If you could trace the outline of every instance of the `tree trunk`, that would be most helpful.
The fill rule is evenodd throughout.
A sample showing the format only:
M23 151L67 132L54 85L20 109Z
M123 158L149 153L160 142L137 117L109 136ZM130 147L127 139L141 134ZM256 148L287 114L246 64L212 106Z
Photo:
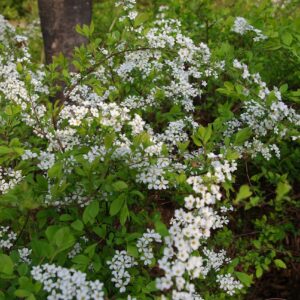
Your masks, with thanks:
M46 62L48 64L52 62L53 56L56 56L62 52L67 58L71 58L74 48L86 42L85 38L77 33L75 29L77 24L85 24L89 25L91 21L92 9L92 0L38 0L39 11L41 23L41 27L43 36Z

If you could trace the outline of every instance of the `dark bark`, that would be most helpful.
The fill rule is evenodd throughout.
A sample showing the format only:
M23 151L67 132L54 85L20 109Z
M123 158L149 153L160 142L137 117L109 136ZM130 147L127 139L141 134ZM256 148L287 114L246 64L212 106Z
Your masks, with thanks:
M53 56L56 56L62 53L68 58L72 58L72 53L75 47L87 42L85 38L77 33L75 29L77 24L85 24L89 25L91 21L92 9L92 0L38 0L39 11L41 23L41 27L43 36L46 62L48 64L52 62Z

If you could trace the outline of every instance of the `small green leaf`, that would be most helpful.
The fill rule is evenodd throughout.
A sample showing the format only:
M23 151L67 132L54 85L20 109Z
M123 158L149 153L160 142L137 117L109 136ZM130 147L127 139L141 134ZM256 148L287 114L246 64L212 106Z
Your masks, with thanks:
M100 238L105 239L107 231L106 233L106 224L104 224L100 227L95 227L93 228L93 232L97 234Z
M71 225L71 227L78 231L82 231L84 227L84 226L81 220L78 220L74 221Z
M12 105L7 105L5 108L5 114L9 116L12 116L17 114L21 111L20 107L19 107Z
M24 298L30 296L32 293L30 291L23 289L18 289L14 292L15 296L22 298Z
M199 140L196 136L193 135L192 138L193 141L196 146L201 147L202 145L201 140L200 142L200 138Z
M115 137L116 136L112 133L110 133L106 135L104 139L104 144L106 149L110 149L113 144Z
M263 273L263 269L259 266L257 266L256 269L256 277L259 278L261 277Z
M92 20L90 24L89 31L89 32L91 36L94 32L95 26L94 27L94 23Z
M55 163L48 171L48 174L49 178L61 177L63 169L63 166L61 162L59 162Z
M241 283L247 287L248 287L252 284L253 280L253 275L249 275L245 273L241 272L235 272L235 273L237 277L241 282Z
M65 222L72 220L73 220L73 217L69 214L64 214L60 216L59 219L60 221Z
M6 146L0 146L0 155L5 155L9 154L13 152L12 149Z
M130 194L138 197L142 200L146 199L145 198L144 194L137 190L132 190L130 193Z
M250 128L246 127L237 132L236 137L235 135L234 145L236 146L240 146L244 144L244 142L250 138L252 134L252 130Z
M128 244L127 247L127 253L131 256L136 258L139 257L139 253L138 250L136 246L132 244Z
M129 211L126 203L125 203L122 208L120 214L120 221L121 225L124 225L125 224L127 219L129 216Z
M134 23L135 26L138 26L144 23L149 19L150 15L147 13L139 13L141 14L137 14L139 15L135 18Z
M207 127L201 126L198 128L197 132L192 138L195 144L198 146L206 145L207 143L210 139L212 135L212 126L210 123Z
M112 184L114 190L118 192L119 191L120 191L124 190L128 188L128 184L127 186L126 182L122 181L117 181Z
M154 279L153 281L152 281L143 288L143 292L147 293L151 293L157 291L156 282Z
M88 257L84 255L81 254L76 256L72 259L72 262L77 264L79 265L86 266L88 265L90 261L89 257Z
M279 259L275 259L274 261L275 265L279 268L286 269L287 267L285 263L281 260Z
M237 160L240 156L240 154L238 152L231 149L228 149L227 153L226 151L226 159L231 161L232 160Z
M14 266L13 262L9 256L4 254L0 254L0 273L2 273L6 275L12 275L13 273Z
M53 240L55 244L59 249L61 251L62 251L71 247L75 243L75 239L71 232L69 227L62 227L56 232L53 238Z
M99 205L98 201L92 201L85 209L83 215L83 221L85 224L89 223L93 224L97 215L98 215L99 211Z
M242 185L240 188L236 198L234 202L234 203L238 203L238 202L251 196L252 194L248 185Z
M276 200L280 200L287 194L288 194L291 189L291 186L286 182L279 182L276 189Z
M282 36L282 38L281 36L282 40L285 45L290 46L293 40L293 36L287 31L285 31Z
M169 232L166 225L162 222L159 220L157 220L154 225L155 225L155 229L157 233L158 232L161 236L165 237L163 236L168 236L169 234Z
M114 199L110 206L110 215L113 216L117 214L121 209L124 203L126 195L122 194L121 195Z
M87 247L84 251L84 253L88 255L90 259L91 258L94 256L97 245L97 243L95 243Z

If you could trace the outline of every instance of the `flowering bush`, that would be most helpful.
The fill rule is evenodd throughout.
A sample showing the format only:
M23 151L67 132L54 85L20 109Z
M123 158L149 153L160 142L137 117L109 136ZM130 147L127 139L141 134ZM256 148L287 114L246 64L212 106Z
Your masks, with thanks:
M119 15L104 41L96 35L94 25L78 27L78 31L89 39L88 45L76 49L72 63L77 72L70 72L68 62L61 55L48 67L34 64L27 46L27 38L16 34L15 29L2 18L0 26L1 102L0 189L1 219L0 236L0 298L56 299L227 299L239 297L252 282L253 277L238 266L238 260L228 255L218 241L218 234L228 231L230 212L253 192L248 184L242 184L236 192L238 174L244 173L242 162L246 160L267 162L280 159L282 143L298 142L300 118L295 109L283 102L284 87L269 87L257 72L251 70L245 62L234 58L226 62L216 54L204 42L196 43L184 29L179 20L167 17L167 7L162 7L154 19L136 11L135 0L126 0L117 3ZM243 34L254 33L256 43L264 43L268 37L241 17L232 23L232 33ZM202 119L203 109L213 94L219 99L218 109L212 108L211 121ZM289 191L288 183L283 181L276 194L283 198ZM273 254L272 258L279 267L285 263ZM258 199L252 196L250 204Z

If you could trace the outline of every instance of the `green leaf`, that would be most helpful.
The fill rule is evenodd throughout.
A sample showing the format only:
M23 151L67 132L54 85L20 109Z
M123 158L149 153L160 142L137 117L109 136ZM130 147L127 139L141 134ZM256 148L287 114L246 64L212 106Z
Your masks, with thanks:
M126 182L122 181L117 181L112 184L114 190L118 192L119 191L120 191L124 190L128 188L128 184L127 186Z
M82 231L84 227L84 225L81 220L78 220L74 221L71 225L71 227L78 231Z
M12 275L13 273L14 266L13 262L9 256L4 254L0 254L0 273L2 273L6 275Z
M238 203L238 202L251 196L252 194L248 185L242 185L240 188L236 198L234 202L234 203Z
M65 222L72 220L73 220L73 217L71 215L67 214L64 214L60 216L59 219L60 221Z
M97 234L100 238L105 239L107 231L106 233L106 224L104 224L100 227L95 227L93 228L93 232Z
M84 253L88 255L90 259L91 258L94 256L97 245L97 243L95 243L87 247L84 251Z
M144 23L149 19L150 15L147 13L139 13L137 17L135 18L134 22L134 26L138 26Z
M20 276L25 276L27 274L28 270L28 265L26 263L22 263L18 265L17 270Z
M159 220L157 220L154 225L155 225L155 229L157 233L158 232L161 236L165 237L163 236L168 236L169 234L169 232L166 225L162 222Z
M22 155L24 154L24 149L20 147L12 147L12 150L15 154Z
M31 247L33 251L34 254L39 257L50 257L52 252L54 251L53 245L52 247L46 240L38 240L34 239L31 243Z
M116 197L113 201L110 206L110 215L113 216L117 214L121 209L124 203L126 196L125 194L123 194L119 195L117 198Z
M283 42L285 45L290 46L293 40L293 36L287 31L285 31L281 37Z
M147 293L151 293L157 291L156 282L154 279L153 281L152 281L143 288L143 292Z
M19 73L22 72L23 68L22 64L19 62L17 64L17 68L16 68Z
M195 145L199 147L203 145L202 144L200 140L201 139L199 139L195 136L193 134L192 139Z
M94 27L94 23L92 20L90 24L89 31L89 32L91 36L94 32L95 26Z
M9 154L13 152L12 149L6 146L0 146L0 155L5 155Z
M231 149L228 149L226 153L226 159L231 161L232 160L237 160L240 156L240 154L238 152Z
M9 116L12 116L17 114L21 111L20 107L12 105L7 105L5 108L5 114Z
M138 250L136 246L132 244L128 244L127 247L127 253L131 256L136 258L139 257L139 253Z
M110 133L106 135L104 139L104 144L106 149L110 149L113 144L115 137L116 136L112 133Z
M247 287L250 287L251 283L252 285L253 279L253 275L249 275L245 273L241 272L235 272L235 273L237 277L241 282L241 283Z
M230 81L226 81L225 80L224 85L227 90L234 90L234 86L233 83L229 82Z
M36 296L35 298L34 294L30 294L26 299L27 300L36 300Z
M281 260L279 259L275 259L274 261L275 265L279 268L286 269L287 267L285 263Z
M48 174L49 178L61 177L63 169L63 166L61 162L59 162L55 163L48 171Z
M261 266L257 266L256 269L256 277L259 278L263 275L263 268L262 270Z
M140 191L136 190L133 190L129 193L132 195L134 195L138 197L142 200L146 199L145 198L145 196Z
M276 200L280 200L287 194L288 194L291 189L291 186L286 182L279 182L276 189Z
M53 226L48 226L45 232L47 238L50 243L53 239L55 234L61 227L57 225L51 225Z
M184 172L181 172L176 178L177 183L180 184L184 184L186 181L186 176Z
M251 137L252 133L252 130L250 128L246 127L237 132L236 137L235 135L234 145L237 146L242 146L246 140L247 140Z
M81 254L76 256L72 259L72 262L77 264L79 265L86 266L88 265L90 261L89 257L88 257L84 255Z
M126 203L125 203L122 208L120 214L120 221L121 225L124 225L125 224L127 219L129 216L129 211Z
M15 296L22 298L24 298L30 296L32 293L30 291L23 289L17 289L14 294L15 294Z
M69 248L74 245L75 241L75 237L72 234L69 227L62 227L56 232L53 238L53 240L56 246L58 247L60 251L62 251Z
M212 126L210 123L209 126L206 127L202 126L199 127L196 134L193 135L192 138L194 142L197 146L202 146L207 144L207 143L210 139L212 135Z
M95 219L99 212L99 202L97 201L92 201L85 209L83 215L83 221L85 224L89 223L93 224L95 221Z
M206 144L208 142L211 137L212 133L212 128L211 124L207 127L200 126L198 129L197 133L201 140L202 140L203 144Z

